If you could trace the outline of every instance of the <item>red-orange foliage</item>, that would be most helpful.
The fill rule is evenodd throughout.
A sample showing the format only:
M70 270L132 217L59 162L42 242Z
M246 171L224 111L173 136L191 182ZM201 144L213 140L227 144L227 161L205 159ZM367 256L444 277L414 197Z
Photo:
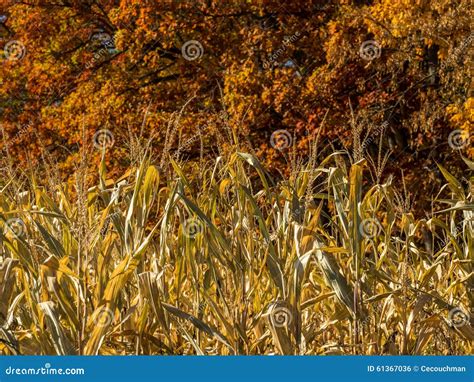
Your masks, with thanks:
M473 151L468 138L459 150L448 145L448 134L459 128L467 138L472 135L473 105L469 68L472 63L469 4L468 0L307 1L176 1L102 0L0 1L2 45L7 46L0 69L0 116L5 140L0 145L3 154L6 147L19 163L37 158L46 149L67 175L77 158L80 144L85 136L89 141L99 129L110 129L117 142L108 160L115 169L128 164L122 147L130 132L142 131L145 137L157 134L154 146L157 153L162 150L169 119L189 101L176 128L182 142L192 142L196 132L205 125L204 146L208 153L215 149L221 133L218 113L225 110L229 125L244 145L252 146L271 168L283 164L285 154L271 147L270 136L277 129L288 130L300 155L308 151L308 142L326 118L320 134L321 148L330 143L328 149L352 147L354 131L370 138L357 155L377 157L379 137L383 125L383 152L393 150L386 174L404 169L408 179L417 179L416 188L430 179L436 181L435 161L455 165L460 162L460 153L472 159ZM374 41L375 55L368 58L360 48L366 41ZM196 142L183 150L189 158L201 149ZM20 46L8 53L10 41L17 41ZM183 51L191 43L191 51Z

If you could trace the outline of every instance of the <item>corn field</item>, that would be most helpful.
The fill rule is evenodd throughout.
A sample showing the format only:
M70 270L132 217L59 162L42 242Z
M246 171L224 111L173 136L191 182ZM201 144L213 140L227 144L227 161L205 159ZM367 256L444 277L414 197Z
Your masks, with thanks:
M203 159L198 165L169 158L162 167L146 155L126 173L112 180L107 174L104 157L91 184L87 166L78 165L75 184L39 182L34 174L4 170L0 179L0 354L96 355L145 354L251 355L256 354L317 355L351 354L472 354L474 335L473 307L474 297L474 212L472 179L457 179L439 165L446 183L432 199L432 215L416 219L400 183L370 181L366 160L354 161L346 151L337 151L321 160L315 156L286 177L274 178L252 154L235 150L214 159ZM466 160L466 178L474 163Z

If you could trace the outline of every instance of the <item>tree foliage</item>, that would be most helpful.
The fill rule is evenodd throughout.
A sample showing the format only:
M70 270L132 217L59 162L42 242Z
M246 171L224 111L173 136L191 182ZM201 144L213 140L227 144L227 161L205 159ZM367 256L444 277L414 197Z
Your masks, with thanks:
M443 162L455 172L462 155L473 158L470 143L473 122L471 80L472 13L467 0L302 1L182 1L94 0L16 1L0 0L2 44L6 47L0 70L0 106L3 141L0 148L22 162L36 163L45 153L59 162L64 174L68 174L78 159L80 143L92 140L97 130L106 129L112 131L116 143L130 142L130 136L152 139L156 154L163 153L165 148L191 159L200 152L223 151L229 135L240 144L252 149L272 168L282 171L290 153L273 149L270 135L277 130L287 131L294 147L304 160L312 140L317 136L321 152L344 148L352 150L354 160L364 156L372 159L375 174L379 173L400 175L401 168L407 180L417 179L416 190L442 181L434 162ZM123 154L124 144L116 144L106 160L117 169L129 165ZM8 44L12 41L18 42L19 48L8 56ZM459 133L454 150L448 138L453 131ZM374 53L361 51L365 42L373 42ZM380 152L392 154L385 164Z

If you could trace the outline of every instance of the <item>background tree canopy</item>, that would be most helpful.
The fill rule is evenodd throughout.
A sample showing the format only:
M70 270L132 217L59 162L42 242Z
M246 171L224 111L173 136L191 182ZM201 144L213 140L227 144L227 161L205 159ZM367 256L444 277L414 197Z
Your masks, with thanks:
M125 145L135 137L150 139L157 154L170 153L190 160L202 153L225 150L226 134L257 154L270 169L287 172L290 153L272 147L272 132L284 130L296 153L303 161L309 150L309 142L317 136L320 152L349 148L355 161L365 155L373 164L373 176L404 176L408 188L419 193L439 186L442 180L434 162L442 163L456 174L463 158L472 158L474 151L471 144L473 115L472 80L472 9L468 0L292 1L185 1L91 0L17 1L0 0L0 31L4 48L0 72L0 118L3 136L0 148L22 163L38 164L45 153L59 163L64 177L71 173L84 140L92 140L97 131L108 129L116 143L106 161L116 172L128 166L131 159L123 155ZM377 170L385 164L384 174ZM228 129L221 129L223 119Z

